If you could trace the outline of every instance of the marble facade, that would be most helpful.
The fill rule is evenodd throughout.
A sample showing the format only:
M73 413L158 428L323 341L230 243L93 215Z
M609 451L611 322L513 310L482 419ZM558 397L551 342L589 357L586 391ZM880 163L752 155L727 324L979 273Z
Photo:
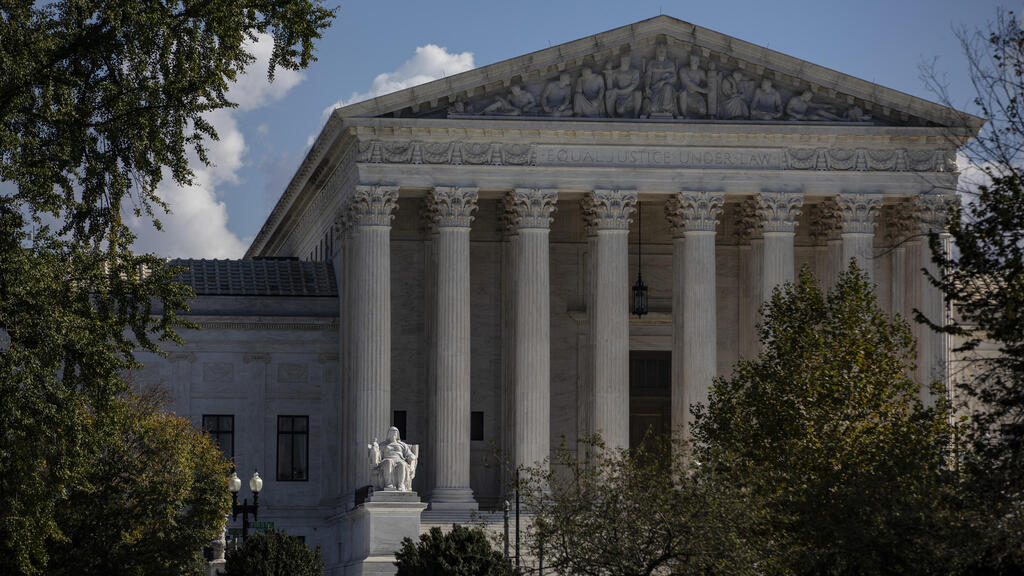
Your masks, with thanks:
M872 275L883 307L906 316L916 308L941 315L942 300L919 271L929 263L921 233L938 228L957 181L954 151L980 127L977 118L661 15L642 22L335 110L245 257L295 257L332 266L337 279L335 330L314 345L335 357L317 395L297 384L321 428L310 476L320 488L296 497L293 486L268 481L260 501L308 519L307 542L322 544L333 574L360 573L362 562L352 536L367 510L356 502L356 490L375 481L366 461L366 442L390 427L399 411L405 419L403 439L422 447L412 488L428 506L420 518L424 529L499 508L506 488L493 448L511 465L542 461L556 445L599 431L610 445L628 446L635 415L631 411L630 354L657 350L671 355L670 395L662 403L671 427L685 430L690 404L705 401L711 379L758 351L754 325L761 302L806 263L828 284L851 258ZM950 344L941 336L919 329L918 382L946 379ZM629 315L629 287L636 276L638 237L643 235L643 275L650 287L651 312L642 318ZM248 401L234 410L282 413L280 405ZM241 376L238 359L247 346L239 344L225 361ZM186 402L180 409L197 419L201 409ZM288 338L266 337L286 348Z

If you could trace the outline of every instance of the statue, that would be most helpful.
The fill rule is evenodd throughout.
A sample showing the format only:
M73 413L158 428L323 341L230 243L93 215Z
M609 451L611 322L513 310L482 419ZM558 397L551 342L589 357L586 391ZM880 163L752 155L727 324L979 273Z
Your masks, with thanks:
M631 118L637 118L641 110L640 71L631 67L631 57L627 54L623 54L620 59L620 67L616 70L609 61L604 72L606 83L605 101L608 114L612 116Z
M577 83L573 103L573 111L576 116L585 117L603 117L605 113L605 82L602 76L593 74L591 68L583 67L581 77Z
M480 112L481 115L502 115L515 116L527 114L533 111L536 105L536 99L529 91L523 90L521 86L517 84L513 84L510 88L510 95L506 98L498 96L495 101Z
M752 100L750 104L750 115L751 119L762 120L772 120L780 118L783 113L783 108L780 95L772 86L771 80L767 78L763 78L760 86L756 89Z
M791 119L805 121L828 120L840 120L841 118L833 113L828 107L814 104L811 102L813 95L810 90L806 90L799 95L792 97L787 104L785 109L787 116Z
M655 50L655 59L647 63L644 79L644 95L642 107L642 114L646 117L676 117L676 65L674 61L667 59L667 47L663 44L658 44Z
M702 118L707 115L707 77L705 71L699 67L700 61L699 56L691 55L689 61L689 67L679 69L679 78L681 85L681 90L679 94L679 108L680 116Z
M851 122L868 122L872 120L871 116L864 113L864 110L858 106L851 106L846 112L842 119Z
M743 75L739 70L734 70L731 74L724 77L721 83L721 90L724 98L721 107L721 117L725 119L746 118L750 115L748 105L745 99L745 91Z
M410 446L400 440L399 430L393 426L388 430L386 441L379 443L375 437L372 443L368 444L370 465L376 476L375 488L383 490L391 490L404 492L411 491L412 482L415 476L418 455L414 453Z
M570 76L566 73L562 73L557 81L551 81L545 87L540 97L542 110L547 114L554 117L571 116L573 112L573 99Z

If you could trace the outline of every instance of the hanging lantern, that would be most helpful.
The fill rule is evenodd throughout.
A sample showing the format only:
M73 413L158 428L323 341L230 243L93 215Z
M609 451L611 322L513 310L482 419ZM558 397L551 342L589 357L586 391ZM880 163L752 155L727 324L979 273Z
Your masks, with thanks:
M640 203L638 201L637 206L638 228L638 275L636 283L632 286L632 297L631 314L638 316L642 316L648 313L648 288L642 279L642 212Z

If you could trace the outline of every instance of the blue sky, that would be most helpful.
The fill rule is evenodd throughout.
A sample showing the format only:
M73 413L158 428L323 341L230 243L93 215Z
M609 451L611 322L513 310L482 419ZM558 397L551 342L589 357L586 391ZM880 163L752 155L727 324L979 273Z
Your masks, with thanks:
M945 72L953 101L969 111L971 95L966 76L966 66L953 27L982 28L1002 3L992 0L715 1L652 0L571 2L558 0L536 1L475 2L391 0L341 3L337 19L317 46L318 61L302 73L283 72L271 86L266 83L267 41L253 47L260 60L230 93L241 107L213 116L222 140L210 144L215 167L198 167L195 186L184 189L166 185L160 189L175 213L162 217L166 232L156 232L140 224L138 248L173 257L240 258L296 169L330 106L495 62L642 20L662 13L923 98L934 99L919 77L919 63L938 58L938 69Z

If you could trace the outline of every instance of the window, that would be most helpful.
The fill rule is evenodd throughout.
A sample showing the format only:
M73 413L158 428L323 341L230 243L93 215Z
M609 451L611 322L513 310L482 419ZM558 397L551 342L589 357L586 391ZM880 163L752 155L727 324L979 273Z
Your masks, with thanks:
M277 481L308 481L308 443L309 439L308 424L308 416L278 416L277 457Z
M233 415L202 415L202 429L209 433L221 450L225 457L229 458L233 458L234 454L233 449L233 438L234 432L233 419Z
M407 417L407 412L404 410L395 410L393 413L393 426L397 428L402 439L406 439Z
M471 414L471 432L470 430L471 441L484 441L484 412L480 411L473 411Z

